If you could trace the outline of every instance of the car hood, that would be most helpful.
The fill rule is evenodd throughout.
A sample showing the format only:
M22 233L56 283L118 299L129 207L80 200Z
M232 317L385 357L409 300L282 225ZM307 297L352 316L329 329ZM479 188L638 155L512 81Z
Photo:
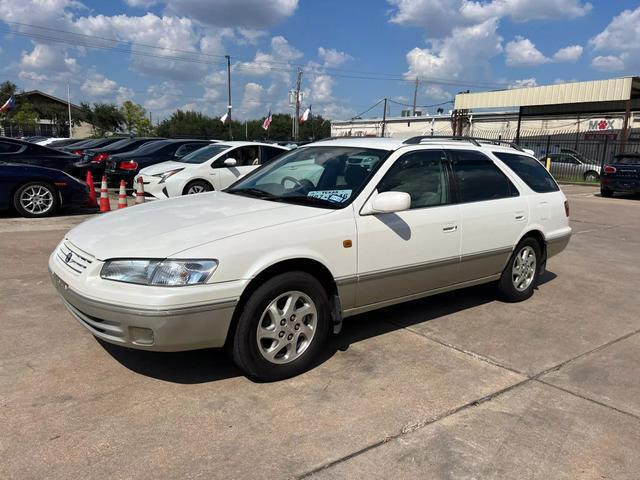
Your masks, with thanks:
M166 258L200 245L255 230L327 214L326 209L280 203L219 192L210 192L137 205L98 216L81 224L69 232L66 238L79 248L101 260L112 258Z
M140 174L145 175L153 175L163 173L174 169L181 168L189 168L194 164L183 163L185 162L169 161L165 161L152 166L146 167L140 170Z

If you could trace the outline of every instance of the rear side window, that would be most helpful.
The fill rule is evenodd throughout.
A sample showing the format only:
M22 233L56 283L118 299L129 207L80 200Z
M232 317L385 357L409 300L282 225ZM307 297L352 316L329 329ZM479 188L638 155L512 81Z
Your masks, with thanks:
M262 154L261 163L266 164L270 162L276 158L287 151L282 149L272 147L268 147L262 146Z
M4 154L13 153L19 152L23 147L23 145L15 143L5 142L0 142L0 154Z
M494 163L490 158L477 151L453 150L448 152L452 159L452 169L458 186L461 202L466 203L506 198L519 195L518 190Z
M512 170L534 191L540 193L546 193L560 190L558 186L551 176L538 160L524 155L501 152L492 152Z

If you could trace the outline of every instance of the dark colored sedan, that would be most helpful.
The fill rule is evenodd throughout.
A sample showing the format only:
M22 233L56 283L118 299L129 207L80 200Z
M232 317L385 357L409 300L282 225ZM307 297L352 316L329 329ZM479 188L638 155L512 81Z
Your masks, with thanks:
M106 146L119 141L127 137L111 137L107 138L87 139L78 143L74 143L67 146L61 147L59 149L66 152L71 153L78 155L83 155L85 149L106 147Z
M640 193L640 153L628 153L616 155L613 163L605 165L601 176L601 195L604 197L612 197L615 192Z
M111 155L132 151L147 143L165 139L154 137L136 137L134 138L126 138L101 148L85 149L82 160L82 166L91 170L93 177L96 181L105 173L105 160Z
M133 179L141 169L153 165L163 162L178 159L213 142L206 140L172 139L167 139L148 143L134 150L129 152L110 155L107 159L105 172L107 175L109 185L114 187L118 186L121 180L125 180L127 187L134 188Z
M44 217L54 214L61 206L81 206L86 205L89 191L85 183L59 170L31 165L8 163L0 163L0 209L14 208L21 215L25 217Z
M80 165L78 156L28 142L16 139L0 137L0 162L6 163L7 162L33 165L58 169L66 172L82 180L85 172Z

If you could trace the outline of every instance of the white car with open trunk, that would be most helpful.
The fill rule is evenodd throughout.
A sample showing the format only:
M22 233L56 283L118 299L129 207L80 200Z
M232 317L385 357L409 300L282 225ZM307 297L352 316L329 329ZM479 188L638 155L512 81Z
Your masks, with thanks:
M72 315L95 336L112 343L137 349L171 351L227 346L236 362L249 377L270 380L290 377L310 367L332 332L338 332L343 318L401 302L482 283L495 282L501 297L508 301L522 301L531 296L548 258L565 249L571 234L566 197L536 158L514 147L479 141L428 137L407 140L343 138L317 142L292 151L247 175L230 189L140 205L99 216L70 230L48 260L53 282Z

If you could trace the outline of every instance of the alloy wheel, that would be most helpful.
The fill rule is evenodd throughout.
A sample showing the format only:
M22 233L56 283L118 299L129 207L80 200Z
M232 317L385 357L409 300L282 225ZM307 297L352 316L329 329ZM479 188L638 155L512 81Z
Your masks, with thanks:
M271 301L263 313L258 324L256 340L260 353L267 361L277 364L283 364L291 362L300 357L309 347L316 333L318 314L316 306L312 299L307 295L298 291L287 291Z
M514 260L512 270L512 282L517 291L525 291L531 284L535 276L537 263L536 258L536 254L533 248L527 245L519 251Z
M53 208L54 202L53 192L44 186L40 185L30 185L21 192L20 197L20 204L24 210L33 215L43 215Z

